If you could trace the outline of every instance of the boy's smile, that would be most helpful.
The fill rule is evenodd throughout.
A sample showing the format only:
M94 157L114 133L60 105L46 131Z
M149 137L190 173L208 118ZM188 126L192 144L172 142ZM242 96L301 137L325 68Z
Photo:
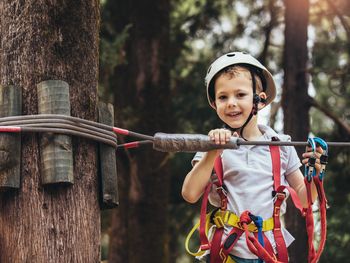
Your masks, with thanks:
M245 122L248 118L252 110L253 104L253 99L252 82L245 73L241 72L235 76L222 75L217 78L215 82L215 104L217 113L220 119L232 128L240 128Z

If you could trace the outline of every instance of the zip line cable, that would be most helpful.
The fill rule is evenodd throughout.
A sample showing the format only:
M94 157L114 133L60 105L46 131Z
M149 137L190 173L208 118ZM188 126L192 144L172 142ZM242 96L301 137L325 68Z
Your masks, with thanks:
M308 146L308 142L294 141L246 141L237 137L231 137L231 140L225 144L215 144L207 135L195 134L175 134L157 133L153 136L142 134L96 122L70 116L55 114L41 114L37 115L29 115L4 117L0 118L0 132L12 132L16 133L25 132L43 132L72 135L89 139L110 145L117 149L124 148L135 148L144 145L152 145L155 150L166 152L188 152L207 151L217 149L236 149L241 145L261 145L265 146L269 145L290 146ZM117 134L134 137L140 139L140 141L134 141L118 145L117 142ZM350 142L328 142L328 146L345 147L350 147Z
M134 137L141 139L149 140L153 140L153 137L139 133L134 132L124 129L116 127L114 127L104 124L71 116L55 114L41 114L37 115L30 115L14 116L4 117L0 118L0 126L4 123L8 122L9 121L14 121L12 125L16 125L16 121L27 120L51 119L66 120L72 121L76 125L80 125L84 124L92 126L99 128L119 134L124 135L126 135Z

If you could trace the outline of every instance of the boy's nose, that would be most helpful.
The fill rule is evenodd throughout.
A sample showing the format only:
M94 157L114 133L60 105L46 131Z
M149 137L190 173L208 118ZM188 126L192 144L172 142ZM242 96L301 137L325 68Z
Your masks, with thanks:
M237 101L234 97L230 97L228 100L228 106L236 106L237 105Z

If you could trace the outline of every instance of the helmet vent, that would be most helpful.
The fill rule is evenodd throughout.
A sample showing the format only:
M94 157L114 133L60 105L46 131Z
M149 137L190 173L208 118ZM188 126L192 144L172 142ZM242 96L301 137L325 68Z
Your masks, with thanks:
M210 66L208 69L207 73L208 75L212 67Z
M236 55L235 53L228 53L227 55L228 57L232 57Z

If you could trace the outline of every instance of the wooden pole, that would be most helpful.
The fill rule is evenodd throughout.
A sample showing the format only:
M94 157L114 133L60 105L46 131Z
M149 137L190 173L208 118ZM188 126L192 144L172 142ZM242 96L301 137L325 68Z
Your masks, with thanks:
M102 209L113 208L118 205L118 189L117 176L116 155L115 148L111 146L105 144L99 143L99 173L101 185L101 195L102 199L101 206ZM107 104L100 102L98 108L99 118L99 122L107 125L114 126L114 112L112 104Z
M17 133L1 133L0 136L0 190L6 190L20 187L20 171L21 149L21 135ZM22 99L21 88L14 86L0 86L0 117L13 116L21 115L22 107Z
M73 175L73 165L72 144L70 136L45 133L41 135L40 145L41 155L41 180L43 185L44 184L67 183L72 184L74 180ZM61 114L70 116L69 86L66 82L59 80L48 80L41 82L37 85L38 97L38 106L39 114Z

